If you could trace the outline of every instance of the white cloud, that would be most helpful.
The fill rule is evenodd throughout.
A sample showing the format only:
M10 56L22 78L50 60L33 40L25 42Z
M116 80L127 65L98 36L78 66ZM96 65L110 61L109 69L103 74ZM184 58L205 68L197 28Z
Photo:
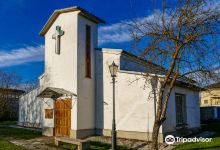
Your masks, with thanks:
M220 75L220 66L219 66L215 68L214 71L216 74Z
M130 35L129 29L129 25L127 24L133 24L132 20L126 20L128 21L123 21L119 23L111 24L112 25L103 26L99 27L99 35L98 40L100 45L108 43L117 43L128 42L132 40L131 33ZM161 11L159 10L154 10L153 13L145 17L132 19L136 22L134 23L138 24L140 28L142 24L143 26L144 25L144 22L149 20L158 22L158 26L160 24L162 24L161 19ZM219 12L220 6L220 1L218 0L209 0L203 7L203 9L207 9L211 8L213 10L218 10ZM147 30L147 28L148 27L144 26L143 27L143 30ZM169 16L166 16L167 21L168 20L170 19Z
M136 18L132 20L122 21L122 22L104 26L99 27L99 30L98 41L100 45L111 43L119 43L128 42L132 40L132 37L129 31L129 24L137 23L139 26L143 24L146 20L147 21L154 19L154 21L159 21L159 25L160 23L160 17L161 13L160 10L156 10L151 14L145 17L140 18ZM0 68L16 65L22 64L30 62L36 62L43 61L44 57L44 45L40 45L35 47L33 46L29 46L22 48L10 50L11 51L0 50ZM216 0L213 1L217 3L212 3L213 5L208 4L207 3L206 8L210 8L211 5L213 7L211 8L216 8L220 9L220 7L216 7L220 5L220 1L216 2ZM147 30L147 26L142 26L144 27L142 28ZM19 0L20 4L24 0ZM10 1L14 1L16 0L12 0ZM169 18L168 15L167 18ZM1 0L0 3L1 5Z
M36 62L43 61L44 57L44 46L42 45L38 45L40 46L29 46L21 48L9 50L1 50L0 48L0 68L12 66L26 63L31 62ZM132 39L128 30L129 29L127 24L132 22L130 21L124 21L124 22L112 24L112 25L103 26L99 28L99 44L112 43L119 43L131 41ZM144 20L147 18L139 18L139 20Z
M0 68L11 66L22 64L30 62L36 62L43 61L44 55L44 46L42 45L40 45L35 47L31 46L28 46L23 48L15 49L9 50L11 51L0 50Z
M130 25L138 24L139 26L143 24L144 24L145 21L148 21L154 19L154 16L160 14L160 12L156 10L150 15L143 17L139 18L135 18L131 20L123 21L122 21L119 23L117 23L109 25L99 27L98 31L99 33L98 38L98 42L100 45L108 43L117 43L128 42L132 40L132 37L130 32L129 29L131 29L132 26Z
M123 23L115 23L115 24L99 27L99 34L98 38L99 44L102 44L100 45L107 43L116 43L127 42L131 40L131 38L130 34L128 30L128 26Z

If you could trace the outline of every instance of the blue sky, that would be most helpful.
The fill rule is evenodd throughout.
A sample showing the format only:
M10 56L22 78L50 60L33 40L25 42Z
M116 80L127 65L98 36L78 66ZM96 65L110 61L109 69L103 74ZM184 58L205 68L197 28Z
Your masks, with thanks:
M0 70L16 71L25 80L36 80L38 76L42 74L44 70L44 62L43 58L44 44L44 38L40 37L38 33L54 10L57 9L74 6L79 6L87 10L105 20L106 24L100 26L99 31L99 36L100 42L99 47L105 47L130 49L131 43L128 33L121 31L119 26L121 21L144 17L148 16L153 9L158 9L162 7L151 0L9 0L5 1L1 0L0 3L0 41ZM120 40L117 40L120 35Z

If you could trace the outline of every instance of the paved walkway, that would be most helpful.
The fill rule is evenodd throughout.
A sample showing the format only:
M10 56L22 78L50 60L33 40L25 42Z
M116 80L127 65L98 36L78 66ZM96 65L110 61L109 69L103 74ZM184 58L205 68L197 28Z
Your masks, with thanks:
M28 140L18 140L12 139L14 140L8 140L12 143L16 145L21 146L28 149L33 150L61 150L61 148L56 147L54 144L54 137L39 137L41 138L36 138Z
M36 138L28 140L22 140L10 139L9 141L14 144L32 150L64 150L61 148L59 148L54 145L54 137L39 137L41 138ZM136 141L136 140L132 142L131 140L124 140L120 139L117 144L126 145L135 149L142 150L150 150L149 145L150 144L143 141ZM90 137L92 138L88 138L93 141L97 141L101 142L110 143L110 138L102 137ZM171 150L173 147L174 146L162 145L160 146L160 150Z
M12 143L16 145L24 147L31 150L62 150L62 148L58 148L58 147L54 145L54 137L40 137L38 138L31 139L29 140L7 139ZM133 140L119 139L118 140L118 144L122 145L126 145L135 149L142 150L150 150L149 143L148 143L144 141ZM94 141L106 143L111 143L111 139L110 137L96 136L94 137L87 138L87 140L92 141ZM160 150L170 150L172 149L180 143L176 143L173 145L160 144ZM215 133L206 131L195 135L192 136L194 137L209 137Z
M136 150L148 150L152 149L150 147L150 143L145 141L135 140L131 140L120 138L117 139L117 144L120 145L124 145L130 148L132 148ZM98 136L95 136L87 138L87 140L92 141L98 142L111 144L111 137ZM160 145L159 149L162 150L170 150L174 148L174 145L172 145L160 144Z

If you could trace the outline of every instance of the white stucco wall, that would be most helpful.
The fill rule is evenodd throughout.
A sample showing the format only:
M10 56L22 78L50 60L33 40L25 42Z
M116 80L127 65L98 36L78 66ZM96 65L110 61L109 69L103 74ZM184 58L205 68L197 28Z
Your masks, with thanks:
M78 24L78 11L74 11L76 12L72 12L60 14L53 24L50 28L45 35L45 72L41 82L41 88L48 87L62 88L71 92L77 94L77 46L78 42L77 37L78 32L77 28ZM56 40L52 39L52 36L55 32L56 26L61 26L61 30L63 30L64 34L61 38L61 45L60 50L61 50L59 55L55 53L55 41ZM72 103L74 104L71 111L71 128L76 130L77 128L77 106L75 101ZM45 119L44 124L45 127L53 127L54 125L54 119ZM44 105L45 107L46 109L46 105Z
M68 12L70 13L66 13L60 14L48 31L45 36L45 65L44 82L44 86L48 86L60 88L65 88L65 89L74 93L77 93L77 41L77 20L78 12ZM61 38L61 50L60 54L56 54L55 51L55 44L56 40L51 38L53 37L52 36L55 32L56 26L61 26L61 30L63 30L64 34Z
M78 15L78 26L77 30L78 34L77 35L78 40L77 53L77 100L78 98L77 105L77 129L94 129L95 127L95 49L97 46L97 37L98 39L97 30L97 24L92 22L89 20L85 18L80 15ZM86 25L89 25L91 28L91 78L87 78L85 70L86 70L85 66L86 46Z
M138 72L134 72L135 68L134 71L127 71L119 70L116 80L116 118L117 130L128 131L148 132L152 132L155 114L155 97L153 93L152 88L151 82L148 81L152 78L148 77L147 80L142 74ZM96 127L99 129L111 129L112 117L112 85L111 83L112 79L109 72L108 65L112 63L113 60L120 66L124 68L130 68L125 66L124 59L121 55L121 50L107 49L104 49L97 51L96 62L97 69L96 82ZM186 99L187 119L188 127L191 128L200 127L200 120L199 97L199 92L187 88L183 88L175 86L171 94L168 105L167 112L167 119L162 126L159 133L171 132L175 131L176 123L175 93L186 94ZM159 82L158 85L159 88Z
M41 87L51 87L62 88L71 92L77 94L77 100L75 97L72 103L73 107L71 113L71 129L75 130L80 129L95 129L95 105L95 87L94 89L95 84L94 69L95 71L94 59L95 61L94 50L97 45L97 24L92 22L80 15L78 11L75 12L63 13L56 20L45 35L45 72L43 77L41 80ZM85 68L86 32L86 25L90 25L91 27L91 78L85 78ZM61 38L61 52L59 56L55 52L55 40L51 38L55 31L56 26L61 26L61 28L64 32L64 34ZM45 125L51 126L51 118L49 121L45 120Z
M36 127L42 127L43 117L42 101L38 98L35 96L39 94L39 90L38 88L20 97L19 102L19 117L18 124L23 125L31 126Z
M116 82L116 125L117 130L126 131L148 132L152 132L153 126L154 116L155 118L154 109L154 96L152 92L152 87L149 82L145 82L146 80L141 74L128 72L124 71L119 71L117 75ZM97 51L97 66L96 89L96 127L99 129L111 129L112 125L112 79L110 75L108 65L110 65L113 60L120 66L119 61L120 61L121 51L119 50L110 50L104 49L103 52L104 53ZM103 76L101 75L103 70ZM161 128L159 132L162 132Z
M163 132L172 132L176 130L175 128L176 126L176 108L175 97L175 93L184 94L186 95L186 111L188 128L191 128L200 127L200 113L199 96L199 92L185 88L183 88L175 86L170 96L169 102L168 103L167 114L167 118L165 122L163 124Z
M53 100L48 98L41 98L37 97L37 96L41 90L39 89L41 88L37 88L26 94L20 97L19 102L19 119L18 121L20 125L30 126L35 127L35 123L37 125L39 124L40 126L38 127L54 127L54 119L45 119L45 109L53 109Z
M53 117L52 119L46 119L45 116L45 109L53 109L54 107L54 101L52 99L48 98L43 98L45 99L41 98L42 103L43 107L42 113L43 115L43 127L54 127L54 116ZM54 113L52 114L54 115Z

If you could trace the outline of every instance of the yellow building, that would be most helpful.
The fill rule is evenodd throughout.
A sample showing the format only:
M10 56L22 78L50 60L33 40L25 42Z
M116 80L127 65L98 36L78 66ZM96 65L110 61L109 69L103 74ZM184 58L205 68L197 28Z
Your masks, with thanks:
M206 90L201 92L200 110L201 121L204 122L208 121L219 120L220 118L220 82L211 85L207 87L206 86Z
M201 107L216 106L220 106L220 82L218 83L216 83L211 85L207 87L207 90L201 92L201 100L200 105Z

